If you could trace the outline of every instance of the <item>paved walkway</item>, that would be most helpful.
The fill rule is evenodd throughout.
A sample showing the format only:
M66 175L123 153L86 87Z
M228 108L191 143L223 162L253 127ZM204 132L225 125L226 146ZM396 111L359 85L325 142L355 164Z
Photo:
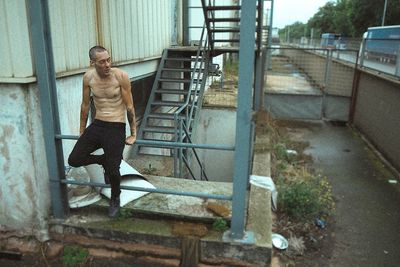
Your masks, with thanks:
M395 179L394 175L390 173L366 146L364 142L350 129L344 126L335 126L330 123L311 123L294 129L294 133L302 133L303 140L310 141L310 147L306 152L314 157L314 166L322 171L324 175L329 177L333 187L333 193L336 200L336 213L335 217L336 223L333 230L332 251L328 258L315 259L312 265L321 266L400 266L400 183L396 184L389 183L389 179Z

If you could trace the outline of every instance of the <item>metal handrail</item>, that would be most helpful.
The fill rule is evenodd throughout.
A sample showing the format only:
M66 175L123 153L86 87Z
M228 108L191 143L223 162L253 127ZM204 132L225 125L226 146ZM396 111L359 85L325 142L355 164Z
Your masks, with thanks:
M205 172L203 164L202 164L195 148L192 148L192 150L198 163L200 167L201 175L200 173L201 177L200 179L201 181L204 175L206 181L208 181L208 178L206 172ZM185 125L183 125L183 129L188 139L189 143L192 143L192 141L188 133L188 130Z
M209 42L211 42L211 50L213 50L214 46L212 42L213 38L213 36L211 32L210 26L208 22L208 14L206 9L207 5L205 0L201 0L202 4L204 17L207 30L207 33ZM211 6L211 1L209 0L209 2L208 6ZM213 18L214 16L214 11L212 14ZM214 26L215 28L215 23Z
M180 191L171 189L161 188L148 188L132 186L120 185L120 188L124 190L138 191L143 192L156 193L185 196L205 198L208 199L212 199L227 200L231 201L233 197L232 195L212 194L187 191ZM102 188L109 188L112 187L108 184L92 182L83 182L71 180L63 179L59 181L64 184L69 184L86 186L90 186Z
M140 145L155 145L160 146L166 148L172 148L176 147L189 148L207 149L214 150L220 150L233 151L235 150L235 146L230 146L219 144L203 144L183 143L167 141L145 140L137 140L136 139L135 144ZM56 134L55 139L59 140L63 139L68 140L78 140L79 136L77 135L67 135Z
M197 50L195 63L192 73L193 73L191 81L189 85L189 91L184 104L174 112L174 117L176 122L177 120L177 119L180 114L183 110L185 108L189 105L190 97L191 99L191 94L193 83L194 75L197 71L201 69L202 65L201 64L199 68L197 68L198 62L199 64L200 52L202 47L203 35L204 37L205 24L204 24L202 32L198 50ZM196 86L196 90L199 80L199 79L197 79ZM206 43L208 41L207 37L206 39Z
M200 92L200 95L196 95L199 89L201 69L205 70L202 74L202 83L203 85L207 77L207 70L208 72L207 64L204 67L204 63L208 63L207 49L208 47L208 40L207 35L204 39L205 34L206 24L204 22L198 49L197 48L196 57L192 71L192 75L190 83L188 87L188 94L186 95L186 99L183 105L178 108L174 113L175 141L183 143L184 133L182 125L183 122L181 118L182 113L185 112L185 121L190 128L193 120L192 116L196 105L195 104L198 99L201 98L202 93ZM188 163L183 159L183 148L175 148L174 159L174 164L175 176L181 177L182 171L182 161L185 161L184 163L191 173L190 165L189 167ZM198 162L203 170L203 166L197 157ZM185 136L190 138L187 130ZM205 89L202 87L200 87L200 91ZM195 76L197 79L195 83L194 82ZM206 58L203 57L205 54ZM177 158L178 158L179 156L179 162Z

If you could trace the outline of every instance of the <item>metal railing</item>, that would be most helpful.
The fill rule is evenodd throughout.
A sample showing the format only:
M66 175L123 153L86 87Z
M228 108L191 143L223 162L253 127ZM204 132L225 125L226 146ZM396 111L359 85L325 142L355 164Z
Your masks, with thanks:
M156 145L160 147L171 148L190 148L194 150L195 148L200 149L206 149L217 150L232 151L236 150L234 146L230 146L214 144L198 144L178 142L146 140L136 140L135 145ZM211 199L232 200L232 195L223 195L203 193L182 191L173 190L169 189L157 188L154 189L150 188L127 186L121 185L121 189L146 192L177 195L207 198ZM64 177L59 181L63 184L72 184L77 185L90 186L102 188L110 188L110 185L102 183L84 182L69 180ZM80 136L70 135L66 135L56 134L55 137L56 140L77 140Z
M192 129L195 119L197 116L201 103L198 103L202 98L205 88L206 80L208 75L209 55L209 44L207 36L205 35L206 23L204 23L195 59L190 82L188 89L188 93L186 97L185 103L174 112L175 141L179 142L183 142L185 138L191 143L189 130ZM184 160L184 152L182 148L175 149L174 158L174 174L177 178L182 176L182 162L183 160L189 172L193 174L189 162L186 157ZM196 161L202 170L204 170L204 166L196 155ZM187 125L183 126L183 121L185 121ZM192 150L197 156L197 154L194 148ZM200 82L200 75L202 75L201 80L201 85ZM182 115L184 115L184 120L182 120Z
M317 38L311 39L304 38L302 39L291 39L283 43L275 45L275 48L284 47L291 47L307 49L314 49L326 55L331 52L333 58L352 63L356 63L357 57L356 53L358 53L358 67L361 68L378 71L380 73L400 77L400 48L400 39L390 39L368 38L363 39L359 38L344 38L336 41L328 45L324 45L321 39Z

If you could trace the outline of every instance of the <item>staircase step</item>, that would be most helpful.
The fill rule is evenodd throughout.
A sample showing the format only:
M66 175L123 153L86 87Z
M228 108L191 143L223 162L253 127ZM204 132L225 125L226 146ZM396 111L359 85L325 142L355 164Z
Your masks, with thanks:
M207 11L224 10L240 10L241 8L241 6L239 5L223 6L219 5L221 6L207 6L206 9Z
M161 94L169 94L182 95L186 95L188 94L188 90L174 89L168 89L162 88L164 89L158 89L154 92ZM197 94L201 91L200 90L196 90L192 89L191 91L190 89L191 94Z
M196 69L190 68L163 68L162 71L180 72L192 72ZM196 72L200 71L204 71L204 69L200 69L198 68L197 67Z
M196 60L196 58L184 58L172 57L168 57L170 58L165 58L166 61L172 61L187 62L195 62ZM203 59L202 58L198 58L199 62Z
M162 88L164 89L158 89L155 91L156 93L167 94L172 94L187 95L188 93L189 92L185 90L175 89L166 89Z
M214 43L217 42L240 42L240 39L214 39L213 41Z
M211 29L211 32L218 33L236 32L240 32L240 29L238 28L228 28L224 29Z
M208 18L207 20L210 22L240 22L240 18Z
M179 107L183 105L184 103L185 102L171 101L155 101L151 104L154 106L166 106Z
M144 128L143 129L143 133L158 133L173 134L175 133L175 129L174 127L170 127L152 126L148 126Z
M147 117L147 118L152 119L161 119L170 120L174 120L175 116L175 114L173 113L150 113ZM179 118L183 118L186 116L182 115L178 115Z
M191 79L187 79L175 78L161 78L160 77L159 82L164 82L181 83L190 83L191 81ZM194 83L197 82L198 79L193 79ZM201 82L201 80L198 81Z

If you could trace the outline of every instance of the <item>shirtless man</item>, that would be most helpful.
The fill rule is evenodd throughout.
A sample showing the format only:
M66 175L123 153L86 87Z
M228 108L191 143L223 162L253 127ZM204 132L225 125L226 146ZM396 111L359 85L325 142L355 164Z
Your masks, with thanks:
M91 164L98 164L104 167L105 173L105 182L111 184L111 197L108 215L114 218L118 213L120 206L120 182L121 178L119 169L125 144L132 145L136 140L136 127L134 107L132 98L130 81L127 74L121 70L116 68L111 68L111 59L109 53L104 47L98 46L94 46L89 50L90 64L92 67L83 75L83 95L81 107L80 122L80 136L68 159L69 165L75 167L83 166ZM90 104L90 95L92 95L96 111L93 123L86 129ZM125 117L127 117L130 127L131 136L126 137L125 132ZM92 155L91 153L100 148L104 150L104 155Z

